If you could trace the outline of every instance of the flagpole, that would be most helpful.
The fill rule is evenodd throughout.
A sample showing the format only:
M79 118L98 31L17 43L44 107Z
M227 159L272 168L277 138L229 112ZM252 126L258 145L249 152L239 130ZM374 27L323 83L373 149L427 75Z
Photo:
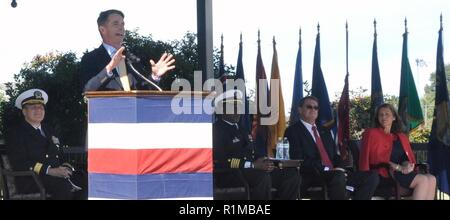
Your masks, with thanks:
M301 37L302 31L300 26L299 31L299 47L300 47L302 43ZM441 20L442 20L442 19L441 18ZM441 23L442 23L442 22L441 21Z
M223 36L223 32L221 35L221 50L223 50L223 41L224 37Z
M348 59L348 23L346 20L346 72L347 76L349 74Z
M371 84L371 94L370 115L370 119L372 125L373 123L374 116L375 112L375 109L384 102L384 101L381 82L379 66L378 62L377 43L377 23L376 18L374 18L373 23L373 36L374 36L372 52L372 63Z
M218 77L217 77L222 83L226 81L227 77L226 76L224 62L224 45L223 43L224 37L222 32L221 37L220 55L219 68L218 73Z
M302 60L301 53L302 55L301 48L302 42L301 35L302 31L300 26L299 29L299 35L298 48L296 60L295 70L294 75L293 90L292 94L293 94L292 98L291 107L291 112L289 121L289 125L291 125L299 121L299 115L294 113L296 113L297 112L298 104L301 98L303 98L303 83L302 70L301 65L302 67L301 58Z
M407 20L406 16L404 21L405 27L405 34L409 33L408 32L407 27Z
M377 23L375 18L373 23L374 25L374 38L378 37L377 36L377 28L376 30Z
M223 43L224 37L222 32L221 37L221 55L223 59L224 57L224 47Z
M260 31L258 28L258 40L257 41L259 47L260 45Z

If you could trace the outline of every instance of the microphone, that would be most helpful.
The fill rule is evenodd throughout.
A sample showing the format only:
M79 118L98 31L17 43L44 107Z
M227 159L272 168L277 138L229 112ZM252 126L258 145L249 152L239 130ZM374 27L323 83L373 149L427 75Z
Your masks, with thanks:
M140 58L135 55L129 51L128 51L126 47L125 51L124 49L122 54L126 57L126 58L128 62L133 63L138 63L140 62Z
M129 51L127 58L128 56L128 61L132 63L138 63L140 62L140 58L136 56L130 52Z
M135 63L139 63L140 62L140 58L139 58L135 55L126 49L124 49L122 54L125 56L128 62L127 63L136 74L137 75L142 79L148 83L159 91L163 91L160 87L143 75L131 64Z
M132 64L132 62L127 63L129 64L129 65L136 74L137 75L142 79L151 85L159 91L163 91L160 87L153 82L149 80L149 79L144 76L137 70L135 68Z

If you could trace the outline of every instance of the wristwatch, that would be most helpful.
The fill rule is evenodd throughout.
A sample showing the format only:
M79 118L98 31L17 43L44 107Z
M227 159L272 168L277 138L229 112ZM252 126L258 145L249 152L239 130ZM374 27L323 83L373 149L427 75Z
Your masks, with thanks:
M253 163L250 161L246 161L244 164L244 168L254 168L254 163Z

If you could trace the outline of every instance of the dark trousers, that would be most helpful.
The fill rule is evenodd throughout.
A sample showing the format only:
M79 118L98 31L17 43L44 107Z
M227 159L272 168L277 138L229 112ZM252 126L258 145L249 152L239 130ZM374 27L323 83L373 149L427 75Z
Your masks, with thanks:
M353 187L354 189L353 193L351 193L354 200L370 200L379 182L379 178L377 174L372 172L360 172L358 171L349 173L347 177L345 172L339 171L332 171L328 171L322 172L319 175L310 173L302 174L303 177L302 182L302 190L306 189L312 185L316 185L321 183L321 181L324 181L327 187L328 197L332 200L343 200L348 199L346 185Z
M369 172L355 171L357 172L350 173L348 178L347 185L354 187L353 199L356 200L369 200L372 198L375 191L378 185L380 180L378 175L376 172L368 171Z
M47 193L50 194L52 200L69 200L73 199L73 195L71 191L72 187L70 183L66 179L47 175L42 178L42 180Z
M50 199L57 200L87 199L87 175L83 172L75 172L71 178L72 182L78 186L79 186L83 189L80 191L72 192L72 186L67 179L45 175L40 178L44 186L46 193L50 195ZM24 193L32 193L40 191L34 181L31 177L26 177L24 178L17 178L15 183L18 183L18 188L19 192Z
M254 169L241 169L243 175L249 186L250 190L250 199L255 200L260 200L281 199L285 200L292 199L296 199L299 192L300 178L296 170L297 169L274 169L271 173L260 170ZM240 186L243 184L234 176L229 174L227 175L223 175L217 176L217 185L223 187L231 187ZM276 189L275 193L274 198L272 196L272 187Z
M248 184L250 192L250 199L255 200L267 200L271 199L271 190L272 182L270 174L266 172L261 170L251 169L227 169L227 172L214 173L215 185L218 187L242 187L246 183Z
M76 185L82 188L80 191L75 191L73 194L73 199L76 200L87 200L88 198L88 177L87 173L83 170L79 170L74 172L71 178L72 182Z
M254 169L242 169L243 175L245 179L249 185L250 189L250 199L255 200L270 200L271 198L271 193L272 179L269 173L265 172L265 171Z
M271 172L272 182L272 187L277 189L273 199L288 200L294 200L299 198L299 194L301 178L296 168L288 168L280 169L276 168Z

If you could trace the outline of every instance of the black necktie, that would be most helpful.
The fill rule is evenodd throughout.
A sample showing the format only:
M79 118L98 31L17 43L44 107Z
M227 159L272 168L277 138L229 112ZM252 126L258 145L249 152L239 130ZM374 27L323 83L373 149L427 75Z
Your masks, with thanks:
M41 136L46 137L44 132L39 128L36 128L36 130Z

